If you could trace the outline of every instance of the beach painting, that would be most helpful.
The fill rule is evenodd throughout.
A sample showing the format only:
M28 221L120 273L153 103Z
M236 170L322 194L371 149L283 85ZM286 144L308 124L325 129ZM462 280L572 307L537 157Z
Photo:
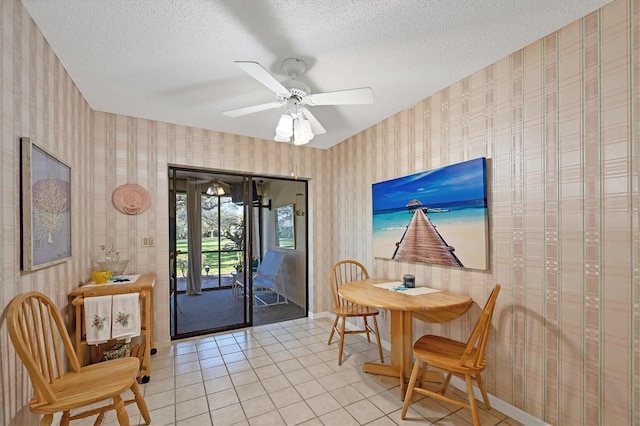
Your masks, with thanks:
M488 226L486 157L476 159L373 184L372 189L373 219L373 257L403 261L429 263L463 268L487 270L488 266Z

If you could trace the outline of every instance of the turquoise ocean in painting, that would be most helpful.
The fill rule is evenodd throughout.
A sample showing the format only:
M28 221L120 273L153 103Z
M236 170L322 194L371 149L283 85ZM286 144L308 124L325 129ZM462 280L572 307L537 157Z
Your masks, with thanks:
M427 212L427 216L435 226L444 225L451 225L455 226L468 225L472 222L479 222L483 225L486 218L486 210L484 207L472 206L467 207L457 207L444 212ZM395 211L374 212L373 217L373 231L374 235L381 232L396 232L400 231L400 237L409 224L413 216L406 207ZM444 210L448 207L442 207Z

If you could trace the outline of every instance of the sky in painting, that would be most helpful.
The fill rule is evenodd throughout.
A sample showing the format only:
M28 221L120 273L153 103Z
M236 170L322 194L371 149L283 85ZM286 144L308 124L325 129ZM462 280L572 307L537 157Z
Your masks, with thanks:
M486 198L485 158L478 158L432 170L417 173L407 176L373 184L372 188L373 212L391 209L404 208L409 201L416 199L426 206L446 204L464 201L482 200Z

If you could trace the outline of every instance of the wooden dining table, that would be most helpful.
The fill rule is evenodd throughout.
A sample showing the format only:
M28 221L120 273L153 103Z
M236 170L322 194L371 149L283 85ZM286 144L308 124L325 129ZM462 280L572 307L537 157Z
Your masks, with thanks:
M406 381L410 376L413 363L413 321L414 315L420 319L425 321L438 323L451 321L466 312L472 304L472 300L470 296L443 291L439 291L426 294L410 295L401 290L396 291L374 286L378 284L396 282L399 288L402 283L392 279L379 278L355 281L342 285L339 291L340 296L351 302L372 307L390 310L390 334L391 346L390 363L365 362L362 370L369 373L396 377L400 379L401 396L405 391Z

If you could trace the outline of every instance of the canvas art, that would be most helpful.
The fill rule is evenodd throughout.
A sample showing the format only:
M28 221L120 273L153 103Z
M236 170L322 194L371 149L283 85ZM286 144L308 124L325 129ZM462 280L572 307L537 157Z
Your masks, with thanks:
M403 261L419 262L471 269L487 269L489 264L488 255L488 224L486 158L476 159L373 184L372 189L373 215L373 257Z
M36 145L27 137L21 137L21 210L22 252L22 270L31 271L65 261L71 257L71 171L70 167Z

